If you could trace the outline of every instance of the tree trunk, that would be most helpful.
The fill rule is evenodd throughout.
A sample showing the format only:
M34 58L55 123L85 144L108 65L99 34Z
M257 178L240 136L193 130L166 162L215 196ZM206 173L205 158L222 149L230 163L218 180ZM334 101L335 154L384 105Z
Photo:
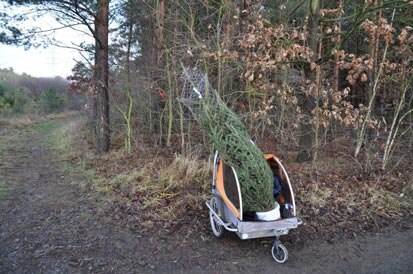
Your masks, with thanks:
M224 45L224 50L230 51L232 47L233 29L232 21L233 13L232 15L233 7L233 0L226 0L225 3L225 8L224 23L225 21L224 28L224 34L225 32L224 39L223 43Z
M96 142L96 154L108 152L110 147L110 132L109 109L109 102L108 79L109 72L108 65L108 24L109 4L109 0L97 0L97 10L95 20L95 58L94 81L94 127Z
M151 132L156 134L160 138L155 142L158 144L164 144L163 135L163 111L165 107L165 103L164 99L165 93L164 68L165 68L164 47L165 41L164 35L165 13L165 0L154 1L154 19L152 41L152 47L151 52L152 64L150 67L150 76L152 80L152 92L149 93L149 97L150 103L153 109L149 112L150 118L149 116ZM152 95L157 94L159 95Z
M315 98L313 96L302 94L299 99L299 104L304 116L300 124L299 152L296 159L297 162L305 162L313 160L314 150L315 133L313 127L314 126L310 123L311 117L311 112L316 106ZM317 58L318 45L319 41L319 13L320 5L319 0L310 0L310 13L308 21L308 45L314 53L314 58ZM309 63L305 69L306 78L313 83L316 83L317 74L316 71L311 69L311 65Z
M133 28L134 24L133 24L131 12L132 12L132 4L130 0L128 2L128 30L127 41L126 64L126 71L127 81L126 85L127 85L126 91L127 99L127 109L124 114L126 126L125 149L127 153L131 153L132 148L131 146L132 124L131 122L133 105L132 91L131 72L131 68L130 64L132 40Z
M339 54L340 46L338 47L336 47L336 51L334 53L334 68L333 88L335 92L338 92L339 90ZM338 7L337 7L340 11L340 18L341 16L341 12L343 8L343 0L339 0ZM335 43L338 45L340 45L341 41L341 34L338 34L335 39ZM341 21L339 21L337 25L337 30L335 30L339 33L341 33Z

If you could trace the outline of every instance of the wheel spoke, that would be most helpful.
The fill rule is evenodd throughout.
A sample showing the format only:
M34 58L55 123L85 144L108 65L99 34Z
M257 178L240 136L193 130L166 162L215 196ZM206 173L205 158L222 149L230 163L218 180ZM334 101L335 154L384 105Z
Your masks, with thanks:
M287 261L288 257L288 252L284 245L280 244L277 246L274 245L272 248L272 255L275 261L279 263L283 263Z
M222 237L224 230L223 231L223 226L221 225L219 220L217 216L211 211L210 212L210 218L211 228L214 235L218 238ZM216 197L213 197L211 200L211 206L214 212L219 216L221 215L221 212L219 211L218 202Z

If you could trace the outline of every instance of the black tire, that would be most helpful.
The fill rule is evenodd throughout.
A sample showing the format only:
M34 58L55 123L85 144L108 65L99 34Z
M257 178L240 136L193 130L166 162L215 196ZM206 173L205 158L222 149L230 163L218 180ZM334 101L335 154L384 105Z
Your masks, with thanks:
M211 210L210 209L209 215L210 213L210 218L211 228L213 233L216 238L222 238L222 237L224 233L225 229L216 219ZM218 202L219 202L217 197L212 197L210 203L211 206L218 215L218 216L222 217L222 213L219 209Z
M285 263L288 259L288 252L286 248L283 244L279 244L278 247L274 246L272 248L272 256L275 261L279 263Z

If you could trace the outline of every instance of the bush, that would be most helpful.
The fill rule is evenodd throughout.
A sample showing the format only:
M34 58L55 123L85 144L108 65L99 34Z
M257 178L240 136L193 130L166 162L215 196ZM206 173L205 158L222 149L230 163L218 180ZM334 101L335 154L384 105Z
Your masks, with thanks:
M58 94L58 92L54 89L50 88L43 91L40 97L40 102L41 110L48 114L60 111L62 111L65 106L67 102L66 98Z
M10 111L15 114L22 114L25 112L26 106L30 101L30 99L27 94L26 90L25 90L21 88L11 91L6 91L2 97L0 99L0 110L5 111Z
M0 85L0 97L2 97L4 96L7 90L7 89L1 82ZM1 98L0 99L1 101Z

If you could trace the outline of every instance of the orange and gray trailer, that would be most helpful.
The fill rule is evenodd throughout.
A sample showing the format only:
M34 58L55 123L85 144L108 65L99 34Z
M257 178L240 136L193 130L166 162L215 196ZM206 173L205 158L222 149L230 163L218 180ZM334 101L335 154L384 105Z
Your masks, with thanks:
M240 186L236 171L233 167L224 163L221 158L217 151L214 158L212 188L212 196L211 200L206 202L210 215L210 221L213 234L218 238L222 237L225 230L236 233L242 240L265 237L276 237L271 252L275 261L282 264L288 260L288 252L286 248L280 241L280 236L288 234L289 230L297 228L302 222L297 216L296 205L294 195L289 177L284 167L278 157L272 153L268 153L264 155L275 176L282 178L282 189L277 198L278 201L283 207L284 214L280 214L280 218L273 221L261 221L251 217L251 212L244 212L242 204L242 198ZM287 210L284 205L288 205Z

